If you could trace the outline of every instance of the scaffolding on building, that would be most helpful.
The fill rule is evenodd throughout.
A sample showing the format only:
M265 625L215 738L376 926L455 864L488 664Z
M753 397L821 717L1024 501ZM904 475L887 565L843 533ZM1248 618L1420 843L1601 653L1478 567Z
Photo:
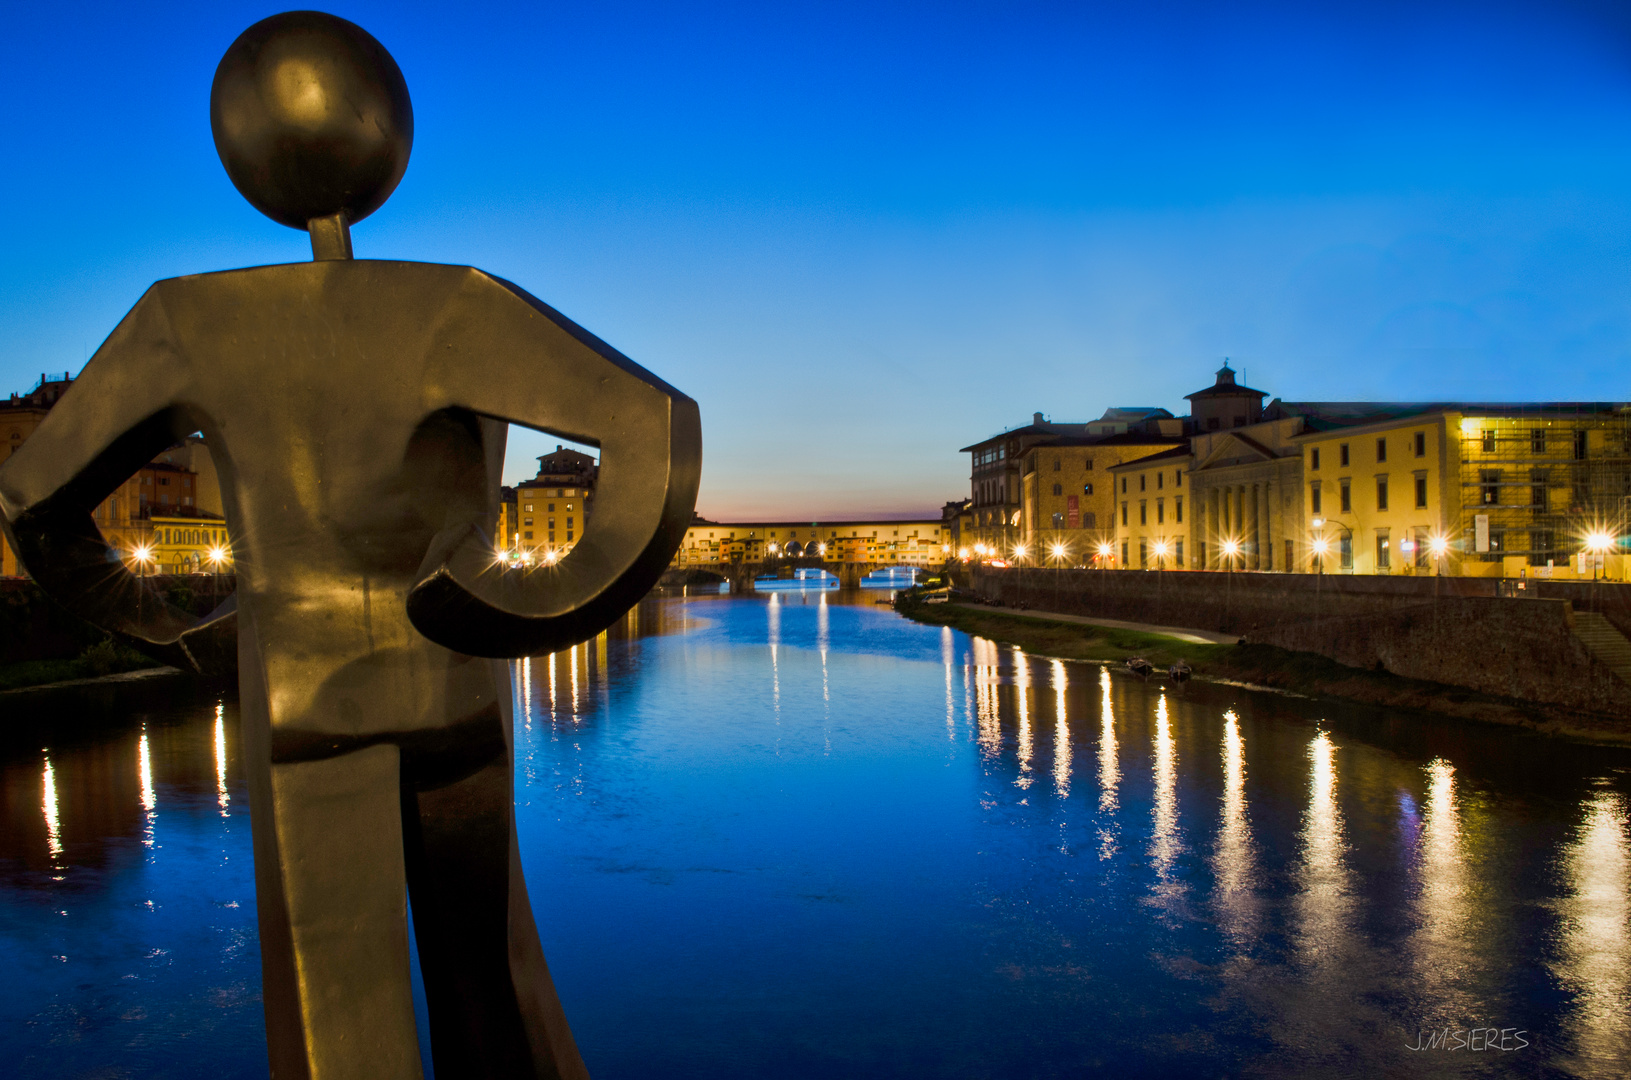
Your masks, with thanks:
M1594 533L1613 536L1617 551L1627 551L1628 512L1631 508L1631 407L1618 403L1552 403L1492 407L1487 411L1468 409L1460 430L1461 549L1466 559L1498 562L1519 557L1532 567L1561 566L1585 548L1587 537Z

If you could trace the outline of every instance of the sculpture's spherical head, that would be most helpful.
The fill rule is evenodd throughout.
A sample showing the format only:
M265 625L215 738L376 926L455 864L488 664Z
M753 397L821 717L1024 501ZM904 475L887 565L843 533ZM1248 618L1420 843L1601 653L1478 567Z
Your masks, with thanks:
M405 79L387 50L361 27L321 12L296 11L272 16L248 28L229 48L218 66L211 93L211 124L218 153L234 185L251 204L277 222L303 230L309 220L344 212L351 223L363 219L385 202L404 174L413 142L412 110Z

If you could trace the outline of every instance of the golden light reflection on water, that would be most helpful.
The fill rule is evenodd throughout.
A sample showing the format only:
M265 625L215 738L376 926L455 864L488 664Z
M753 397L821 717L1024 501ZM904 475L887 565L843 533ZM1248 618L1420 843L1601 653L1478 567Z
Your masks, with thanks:
M1175 860L1183 847L1178 827L1176 747L1171 734L1166 695L1162 694L1157 702L1153 768L1154 800L1151 812L1152 832L1148 853L1156 878L1152 890L1162 902L1169 904L1179 900L1186 890L1184 883L1173 874Z
M1472 1003L1456 998L1455 983L1466 964L1471 944L1467 939L1469 916L1468 875L1464 846L1465 839L1457 803L1455 767L1440 757L1424 767L1428 783L1419 843L1419 886L1416 904L1419 928L1412 949L1425 985L1441 1015L1461 1015Z
M1100 843L1099 855L1101 860L1112 858L1117 848L1118 826L1113 816L1119 806L1118 792L1120 776L1113 704L1111 677L1107 668L1100 668L1101 706L1101 725L1098 752L1099 809L1102 819L1098 832Z
M143 845L150 848L154 847L154 824L156 805L156 797L154 791L149 738L144 725L140 736L138 750L138 763L141 798L141 803L145 812L145 823L143 833Z
M767 637L770 653L772 672L772 699L773 711L778 721L780 720L780 693L778 651L780 646L781 608L781 595L772 591L767 604Z
M42 782L42 807L47 833L47 843L49 852L52 857L60 856L63 852L55 771L48 753L44 762Z
M574 725L578 724L579 716L579 697L578 666L577 662L578 646L574 645L568 650L568 660L570 679L571 718Z
M1575 996L1566 1023L1583 1074L1598 1076L1631 1076L1631 841L1627 837L1628 809L1623 796L1599 791L1584 803L1584 820L1575 839L1563 852L1563 874L1570 893L1559 905L1561 950L1554 970L1560 983Z
M942 626L941 647L943 663L945 670L945 694L946 720L948 739L955 742L956 734L954 690L955 639L950 626ZM824 700L826 695L825 655L823 652L823 686Z
M1001 734L998 698L998 650L995 642L975 636L972 640L972 654L977 702L978 741L983 755L992 759L998 756L1001 746Z
M224 704L217 702L214 721L214 746L216 773L217 803L222 817L228 816L229 797L226 780L227 756L224 717Z
M1350 878L1345 859L1346 847L1343 823L1337 797L1336 747L1323 731L1310 742L1308 754L1311 764L1309 803L1301 833L1301 858L1295 873L1296 886L1294 946L1300 960L1312 967L1326 967L1348 952L1349 923L1353 904Z
M1032 769L1033 743L1028 691L1030 687L1028 659L1020 648L1012 648L1017 698L1017 725L1016 756L1019 772L1015 784L1022 789L1028 788L1033 782Z
M1245 947L1255 938L1258 913L1256 852L1247 815L1244 750L1237 714L1231 709L1225 713L1222 747L1224 778L1219 834L1214 859L1215 901L1220 927L1237 947Z
M1051 660L1052 678L1055 694L1055 722L1053 757L1053 775L1056 794L1061 799L1067 798L1069 794L1072 759L1071 740L1067 716L1067 699L1066 694L1068 682L1066 666L1061 660Z

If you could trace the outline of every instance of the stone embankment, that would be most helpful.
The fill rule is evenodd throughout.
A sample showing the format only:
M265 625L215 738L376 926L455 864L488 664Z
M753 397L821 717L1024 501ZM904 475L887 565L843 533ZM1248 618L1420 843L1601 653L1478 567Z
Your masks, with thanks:
M1514 584L1485 579L1248 573L1144 572L981 567L968 572L969 584L982 595L1006 605L1075 614L1190 627L1242 636L1251 642L1320 655L1345 665L1608 717L1631 719L1631 584L1529 580L1516 598Z

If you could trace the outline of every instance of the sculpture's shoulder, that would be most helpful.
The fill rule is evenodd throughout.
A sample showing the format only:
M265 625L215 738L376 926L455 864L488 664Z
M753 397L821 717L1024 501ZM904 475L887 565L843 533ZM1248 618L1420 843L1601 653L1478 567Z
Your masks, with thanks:
M439 287L451 291L494 280L491 276L469 266L408 261L349 259L274 264L184 275L157 281L149 290L167 298L198 293L210 294L256 292L308 291L335 288L343 289L404 287L411 288Z

